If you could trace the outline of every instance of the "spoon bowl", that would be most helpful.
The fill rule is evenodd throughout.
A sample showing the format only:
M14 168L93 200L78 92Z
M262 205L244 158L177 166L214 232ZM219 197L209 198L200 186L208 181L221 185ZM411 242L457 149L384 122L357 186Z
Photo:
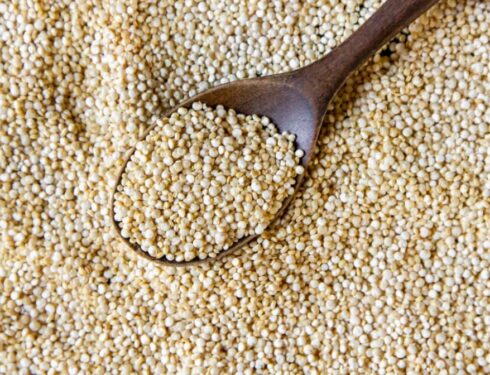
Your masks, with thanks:
M324 57L309 65L291 72L256 78L237 81L217 86L184 101L166 113L166 117L181 107L189 107L195 102L201 102L211 107L221 105L246 115L258 115L268 117L281 133L285 131L296 135L295 146L305 152L300 162L306 168L311 159L328 103L332 100L349 75L404 27L431 7L439 0L387 0L363 25L338 47ZM187 266L219 259L241 248L259 236L253 235L242 238L229 248L220 252L216 257L180 262L151 256L121 235L121 229L114 215L114 196L120 183L127 164L134 151L134 147L126 156L111 199L111 215L114 226L121 239L131 248L144 257L162 264L174 266ZM283 202L281 208L269 225L279 219L294 198L294 193ZM303 178L302 174L296 178L295 193L300 189ZM150 127L141 138L142 141L154 127Z
M304 150L305 154L300 161L302 165L306 167L311 157L324 114L319 112L304 94L294 86L296 72L237 81L217 86L186 100L168 111L164 116L169 116L180 107L190 108L194 102L201 102L211 107L222 105L227 108L232 108L239 113L249 115L258 114L268 117L276 126L280 132L288 131L296 136L295 143L296 148ZM244 237L227 249L220 252L216 257L201 259L197 258L193 260L184 262L153 257L144 251L136 244L132 243L126 238L122 236L120 226L114 215L114 193L111 203L111 215L113 224L120 237L126 244L140 255L146 258L163 264L175 266L185 266L202 263L221 258L241 248L258 237L260 235L252 235ZM127 164L136 149L134 148L127 153L123 166L116 182L116 187L120 185ZM294 197L293 193L284 202L273 221L277 220L283 213ZM295 193L301 185L304 176L300 175L296 178L295 187ZM146 130L140 140L144 140L154 126Z

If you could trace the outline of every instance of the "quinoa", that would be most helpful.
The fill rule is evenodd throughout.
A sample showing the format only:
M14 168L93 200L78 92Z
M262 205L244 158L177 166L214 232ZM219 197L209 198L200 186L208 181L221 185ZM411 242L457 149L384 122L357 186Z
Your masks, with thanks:
M109 201L127 150L134 146L150 125L185 98L219 83L286 71L316 60L344 40L380 6L381 1L210 0L116 1L54 1L0 0L0 343L0 373L151 373L310 374L341 373L474 374L490 372L490 164L489 1L445 0L405 30L350 79L330 107L304 185L283 218L236 255L189 269L162 267L132 254L112 230Z
M201 103L194 103L191 109L179 108L169 117L162 118L135 148L121 177L121 183L115 196L114 211L122 235L152 257L181 262L215 257L244 237L261 234L275 217L286 199L293 194L296 176L304 171L299 163L304 151L294 149L294 134L279 133L267 117L237 114L233 109L226 110L223 106L211 108Z

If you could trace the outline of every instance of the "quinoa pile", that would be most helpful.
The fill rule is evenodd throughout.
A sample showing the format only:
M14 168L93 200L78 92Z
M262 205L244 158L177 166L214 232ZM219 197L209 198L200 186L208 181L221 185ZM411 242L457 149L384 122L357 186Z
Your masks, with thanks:
M261 234L274 218L283 205L284 200L294 194L295 177L303 172L303 167L298 163L304 154L302 150L295 150L294 143L295 136L286 132L280 134L267 117L238 114L233 110L222 107L212 108L198 102L189 109L181 107L171 115L158 121L150 131L137 145L122 173L121 182L115 195L114 206L115 219L123 237L152 257L170 261L183 262L214 257L245 237Z
M113 231L108 203L126 151L135 145L149 125L182 100L217 83L294 69L318 58L340 43L380 6L381 1L213 0L198 2L191 0L94 0L62 1L0 0L0 373L132 373L309 374L342 373L473 374L490 372L490 71L490 2L477 0L445 0L405 30L349 80L330 107L304 186L284 217L236 255L213 263L183 269L160 267L131 253Z

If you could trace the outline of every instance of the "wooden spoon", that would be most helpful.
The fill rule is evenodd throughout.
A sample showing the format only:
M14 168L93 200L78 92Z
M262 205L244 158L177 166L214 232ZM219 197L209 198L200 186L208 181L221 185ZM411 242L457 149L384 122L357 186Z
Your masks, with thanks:
M324 57L309 65L291 72L264 77L236 81L218 86L197 95L183 102L166 113L167 116L180 107L188 107L194 102L199 101L211 106L222 105L244 114L256 114L269 117L281 132L287 131L296 135L296 146L306 152L300 163L306 167L311 159L327 106L350 74L356 69L404 27L430 8L438 0L387 0L362 26L340 45ZM170 261L164 258L155 258L143 251L138 245L130 243L126 238L122 237L120 225L114 218L114 193L111 200L111 213L114 225L120 237L135 251L146 258L163 264L175 266L185 266L218 259L232 253L259 236L254 235L243 238L214 258L196 259L185 262ZM119 185L127 163L134 151L133 148L127 155L125 162L116 184L116 190ZM275 218L278 219L292 200L294 195L286 200ZM295 188L297 192L303 179L299 177L296 182ZM141 139L145 138L153 128L149 128Z

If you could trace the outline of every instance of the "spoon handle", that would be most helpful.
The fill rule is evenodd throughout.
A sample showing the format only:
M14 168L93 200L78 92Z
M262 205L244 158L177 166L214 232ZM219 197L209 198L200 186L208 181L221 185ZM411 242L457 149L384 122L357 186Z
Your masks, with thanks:
M354 71L365 61L396 35L402 29L433 6L439 0L387 0L365 23L341 44L330 53L319 60L299 70L297 80L303 90L309 92L311 98L316 100L316 104L320 107L326 105L326 101L332 96L332 91L337 91L342 85L348 76Z

